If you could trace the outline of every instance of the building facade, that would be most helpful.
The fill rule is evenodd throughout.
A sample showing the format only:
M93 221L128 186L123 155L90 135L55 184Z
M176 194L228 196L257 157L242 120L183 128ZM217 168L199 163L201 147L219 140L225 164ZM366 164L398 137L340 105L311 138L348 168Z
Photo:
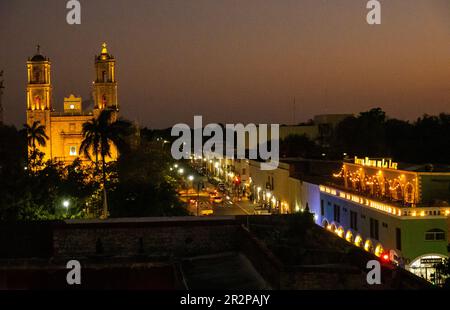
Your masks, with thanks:
M313 210L317 215L317 223L358 246L379 256L383 254L389 255L389 259L403 266L417 275L437 283L441 280L435 269L435 265L449 256L449 240L450 206L448 202L450 195L450 172L440 171L413 171L409 168L400 168L398 164L389 159L355 158L354 163L344 163L341 171L334 175L335 180L319 185L320 193L320 202Z
M84 110L82 104L82 98L71 94L64 100L64 109L61 113L54 109L52 94L53 89L50 59L41 54L38 47L37 53L27 61L27 124L31 126L36 120L45 127L46 134L49 138L45 146L38 146L39 150L44 153L44 161L54 160L69 164L78 158L84 161L88 159L82 154L78 154L82 139L82 125L98 116L102 110L107 109L111 110L113 120L118 117L119 107L117 93L116 66L115 59L108 51L105 43L103 43L100 55L95 55L95 79L93 83L93 90L94 108L89 111ZM111 157L107 158L108 162L117 159L117 149L112 145Z
M207 158L209 172L222 179L240 177L246 181L242 183L254 204L270 206L272 213L283 213L308 212L312 213L317 224L354 244L378 256L387 256L393 262L426 279L436 283L442 282L435 270L435 265L449 256L450 244L449 234L450 218L450 171L422 166L407 166L396 163L389 159L356 158L351 162L339 162L299 159L284 159L276 170L260 170L261 162L253 160L219 159Z

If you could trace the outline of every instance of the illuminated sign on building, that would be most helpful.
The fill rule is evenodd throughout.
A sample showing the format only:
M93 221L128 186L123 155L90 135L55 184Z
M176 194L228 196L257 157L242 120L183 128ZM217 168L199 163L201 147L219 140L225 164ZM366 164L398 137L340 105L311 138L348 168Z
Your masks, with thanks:
M367 157L363 158L359 158L355 156L354 163L359 165L372 167L381 168L398 169L398 163L394 162L390 159L371 159Z

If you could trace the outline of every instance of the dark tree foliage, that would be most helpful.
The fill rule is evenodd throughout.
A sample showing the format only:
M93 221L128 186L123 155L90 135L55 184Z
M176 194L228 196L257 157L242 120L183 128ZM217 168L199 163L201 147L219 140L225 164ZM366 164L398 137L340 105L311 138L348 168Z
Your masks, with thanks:
M0 221L39 220L94 217L100 215L102 208L102 177L96 168L95 163L91 165L82 164L77 160L69 167L56 162L42 162L43 154L38 150L34 151L33 159L27 158L27 135L25 130L19 131L14 127L0 126ZM172 161L167 147L158 142L150 142L144 139L142 143L135 139L134 148L123 147L122 155L117 164L108 164L106 170L108 177L111 181L111 216L151 216L182 215L187 214L179 201L175 188L176 182L170 175L168 165Z
M386 115L381 109L377 108L367 112L363 112L357 117L350 117L342 121L335 130L334 136L333 147L340 149L343 152L351 154L366 154L372 156L379 157L386 156L385 151L385 137L386 129L385 125L386 121Z
M149 140L142 138L137 146L122 154L117 164L118 176L118 181L115 187L111 190L110 199L110 211L111 217L171 216L184 215L188 213L179 200L175 189L177 184L175 179L171 175L170 167L173 160L170 156L169 148L160 142L156 137L151 137Z
M380 157L393 157L396 161L423 164L427 163L450 164L450 115L442 113L438 116L431 116L425 115L419 118L413 123L401 120L387 118L385 112L378 108L362 113L355 117L350 117L338 124L334 131L331 148L339 154L346 153L351 156L355 155L359 156Z
M280 158L295 157L312 158L319 157L322 151L318 144L317 144L305 135L290 135L283 139L280 143Z
M89 180L89 176L87 172L82 169L79 162L75 161L72 165L65 167L58 163L48 162L44 164L39 163L42 169L29 169L25 170L25 165L15 171L13 178L5 178L1 175L0 200L0 220L5 221L28 220L39 220L58 219L78 217L83 217L86 211L86 203L93 202L92 197L99 185L94 182ZM42 153L37 156L38 162L42 160ZM64 201L69 203L68 208L63 205Z

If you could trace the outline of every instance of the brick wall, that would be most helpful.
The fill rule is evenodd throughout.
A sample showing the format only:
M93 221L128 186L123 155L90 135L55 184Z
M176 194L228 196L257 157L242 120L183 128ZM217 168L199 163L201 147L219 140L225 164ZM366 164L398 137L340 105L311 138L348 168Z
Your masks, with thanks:
M186 218L161 219L155 218L123 222L108 221L102 222L82 221L72 222L56 225L53 231L53 257L82 257L99 255L110 256L129 256L142 255L158 257L182 257L199 255L236 250L238 239L236 235L240 225L229 219L210 220Z

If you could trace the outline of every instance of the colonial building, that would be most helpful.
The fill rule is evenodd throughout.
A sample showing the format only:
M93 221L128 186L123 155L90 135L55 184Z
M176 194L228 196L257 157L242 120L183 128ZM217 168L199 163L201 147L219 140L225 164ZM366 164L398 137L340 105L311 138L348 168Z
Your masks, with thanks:
M38 47L36 55L27 60L27 74L28 78L27 91L27 123L31 126L36 120L45 126L46 133L49 138L45 147L38 147L44 154L44 160L56 160L69 164L79 157L82 161L87 159L83 154L79 154L79 150L82 140L82 128L83 124L98 116L102 110L109 109L113 111L113 119L117 118L119 110L116 75L115 58L108 52L106 44L103 43L100 55L95 55L95 79L93 83L93 93L94 105L93 110L87 111L83 109L82 98L71 94L64 100L64 110L58 113L53 107L52 93L51 64L50 59L42 55ZM110 160L115 160L117 156L117 150L112 147Z
M449 256L450 240L448 235L450 222L450 170L444 166L440 167L428 165L422 166L415 166L396 163L389 159L355 158L353 162L344 162L341 171L334 175L334 179L320 184L320 205L315 205L314 211L318 216L318 223L358 246L374 253L379 256L384 252L393 261L397 262L419 276L438 283L442 281L433 266Z
M271 213L291 213L308 211L314 214L314 219L317 224L359 247L391 261L422 277L435 283L442 283L443 279L436 271L434 266L450 256L450 170L449 166L429 165L411 165L395 162L391 159L356 158L352 161L328 161L297 158L283 159L276 170L261 170L260 166L261 162L256 160L242 160L206 158L207 168L210 174L227 182L227 176L243 178L242 186L246 186L249 197L256 205L263 205L270 208Z

